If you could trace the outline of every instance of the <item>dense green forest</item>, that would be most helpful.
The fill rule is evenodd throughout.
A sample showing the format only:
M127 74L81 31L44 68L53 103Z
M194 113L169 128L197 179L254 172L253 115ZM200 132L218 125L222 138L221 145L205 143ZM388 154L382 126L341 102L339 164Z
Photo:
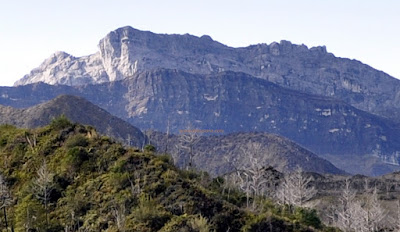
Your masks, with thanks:
M34 129L21 129L8 125L0 125L0 193L1 201L0 224L2 231L173 231L301 231L337 231L323 225L313 210L278 205L268 198L251 199L256 207L246 208L246 195L237 190L224 191L222 178L212 178L206 173L194 170L181 170L174 166L170 156L157 153L151 145L146 146L143 152L135 148L127 147L115 142L111 138L99 135L93 127L72 123L64 117L59 117L45 127Z

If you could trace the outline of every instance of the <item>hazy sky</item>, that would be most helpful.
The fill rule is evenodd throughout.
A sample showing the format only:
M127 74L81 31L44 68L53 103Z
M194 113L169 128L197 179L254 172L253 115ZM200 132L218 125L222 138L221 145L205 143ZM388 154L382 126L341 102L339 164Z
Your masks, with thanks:
M98 41L111 31L123 26L129 25L135 28L160 33L192 34L198 36L209 34L213 39L234 47L260 43L270 43L274 41L287 40L297 44L304 44L309 47L321 45L326 45L328 51L340 57L345 57L359 60L375 68L400 79L400 0L258 0L212 0L191 1L187 0L139 0L78 0L63 1L59 0L0 0L0 86L9 85L29 72L56 51L65 51L75 56L89 55L96 52Z

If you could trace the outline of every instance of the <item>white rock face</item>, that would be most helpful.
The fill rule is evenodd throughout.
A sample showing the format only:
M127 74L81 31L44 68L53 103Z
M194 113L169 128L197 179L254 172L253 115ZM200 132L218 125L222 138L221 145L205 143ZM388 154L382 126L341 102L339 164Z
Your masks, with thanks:
M157 34L150 32L137 30L131 27L123 27L109 33L99 43L99 52L92 55L77 58L63 52L57 52L30 73L14 84L23 85L39 82L43 82L54 85L60 84L73 86L75 85L94 84L124 79L132 76L136 73L157 69L174 69L194 74L216 74L226 71L246 73L258 78L264 79L285 87L310 94L326 96L343 100L357 108L396 120L400 119L400 82L386 74L354 60L337 58L332 54L327 52L325 47L316 47L308 49L305 45L295 45L287 41L275 42L269 45L265 44L259 44L241 48L234 48L226 46L213 40L209 36L175 35ZM325 111L324 116L330 116Z
M103 66L99 52L95 54L78 58L64 52L57 52L47 59L37 68L32 71L14 84L15 85L24 85L32 83L41 82L47 83L53 85L59 84L72 86L77 85L100 83L109 81L108 76Z

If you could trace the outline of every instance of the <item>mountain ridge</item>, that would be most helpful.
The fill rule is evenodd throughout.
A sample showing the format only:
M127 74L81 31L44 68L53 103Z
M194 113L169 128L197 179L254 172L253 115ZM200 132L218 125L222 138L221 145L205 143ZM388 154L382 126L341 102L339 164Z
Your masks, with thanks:
M286 173L294 171L297 167L305 171L326 174L346 175L347 173L339 169L328 161L321 158L293 142L281 136L276 135L263 132L237 132L224 135L205 135L197 134L196 142L193 146L193 163L194 167L200 168L214 176L221 176L237 170L245 169L250 165L251 159L256 159L258 164L266 167L270 166L280 172ZM154 131L147 131L146 134L151 144L155 145L160 153L166 152L172 155L176 165L183 168L188 158L186 154L179 149L182 145L186 145L182 139L184 132L179 134L170 134ZM257 147L254 151L251 149ZM249 153L252 157L248 157Z
M99 52L85 57L73 59L67 57L56 64L40 66L39 70L27 75L21 80L16 82L16 86L41 81L51 84L62 84L73 85L92 84L120 80L129 77L138 72L160 68L177 69L190 73L207 74L214 74L224 71L244 72L258 78L265 79L285 87L317 95L330 96L344 101L360 109L397 121L400 116L400 81L361 62L344 58L338 58L327 52L325 46L309 48L304 45L295 45L288 41L283 40L279 43L251 45L247 47L235 48L229 47L213 40L208 36L197 37L192 35L158 34L147 31L141 31L128 26L108 33L99 43Z
M64 115L71 120L98 128L99 132L114 138L132 146L141 147L144 143L145 137L139 129L124 121L110 114L106 111L88 101L84 98L70 95L61 95L44 103L43 103L22 109L18 109L7 106L0 105L0 124L9 124L24 128L35 128L49 124L51 120L60 116Z
M154 129L166 132L169 120L171 132L186 128L189 124L202 129L223 129L226 133L242 131L262 131L281 135L297 143L316 154L326 157L330 155L343 158L342 163L333 163L340 168L361 156L370 159L378 156L383 162L398 164L400 147L397 123L353 107L343 101L330 97L314 95L285 88L271 82L242 73L234 72L224 72L206 75L186 73L180 70L159 69L137 73L128 79L95 85L73 86L54 86L43 84L36 84L9 88L0 88L0 103L17 107L24 107L42 102L62 93L81 96L142 129ZM393 171L394 166L364 169L353 161L353 166L344 171L374 175L378 175Z

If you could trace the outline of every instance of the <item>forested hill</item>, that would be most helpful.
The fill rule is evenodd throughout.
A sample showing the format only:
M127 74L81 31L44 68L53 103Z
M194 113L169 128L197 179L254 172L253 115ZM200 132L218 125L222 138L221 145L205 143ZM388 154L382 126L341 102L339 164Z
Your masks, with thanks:
M169 157L165 155L154 155L150 145L142 152L133 148L127 148L107 137L102 136L91 127L71 123L63 116L52 121L51 125L35 129L21 129L6 125L0 126L0 196L3 201L1 213L1 230L7 231L165 231L263 231L267 229L273 231L333 231L321 224L314 211L302 209L288 211L263 198L258 201L257 208L245 208L246 195L236 190L232 190L228 193L222 189L221 184L217 179L211 179L207 174L180 170L173 165Z

